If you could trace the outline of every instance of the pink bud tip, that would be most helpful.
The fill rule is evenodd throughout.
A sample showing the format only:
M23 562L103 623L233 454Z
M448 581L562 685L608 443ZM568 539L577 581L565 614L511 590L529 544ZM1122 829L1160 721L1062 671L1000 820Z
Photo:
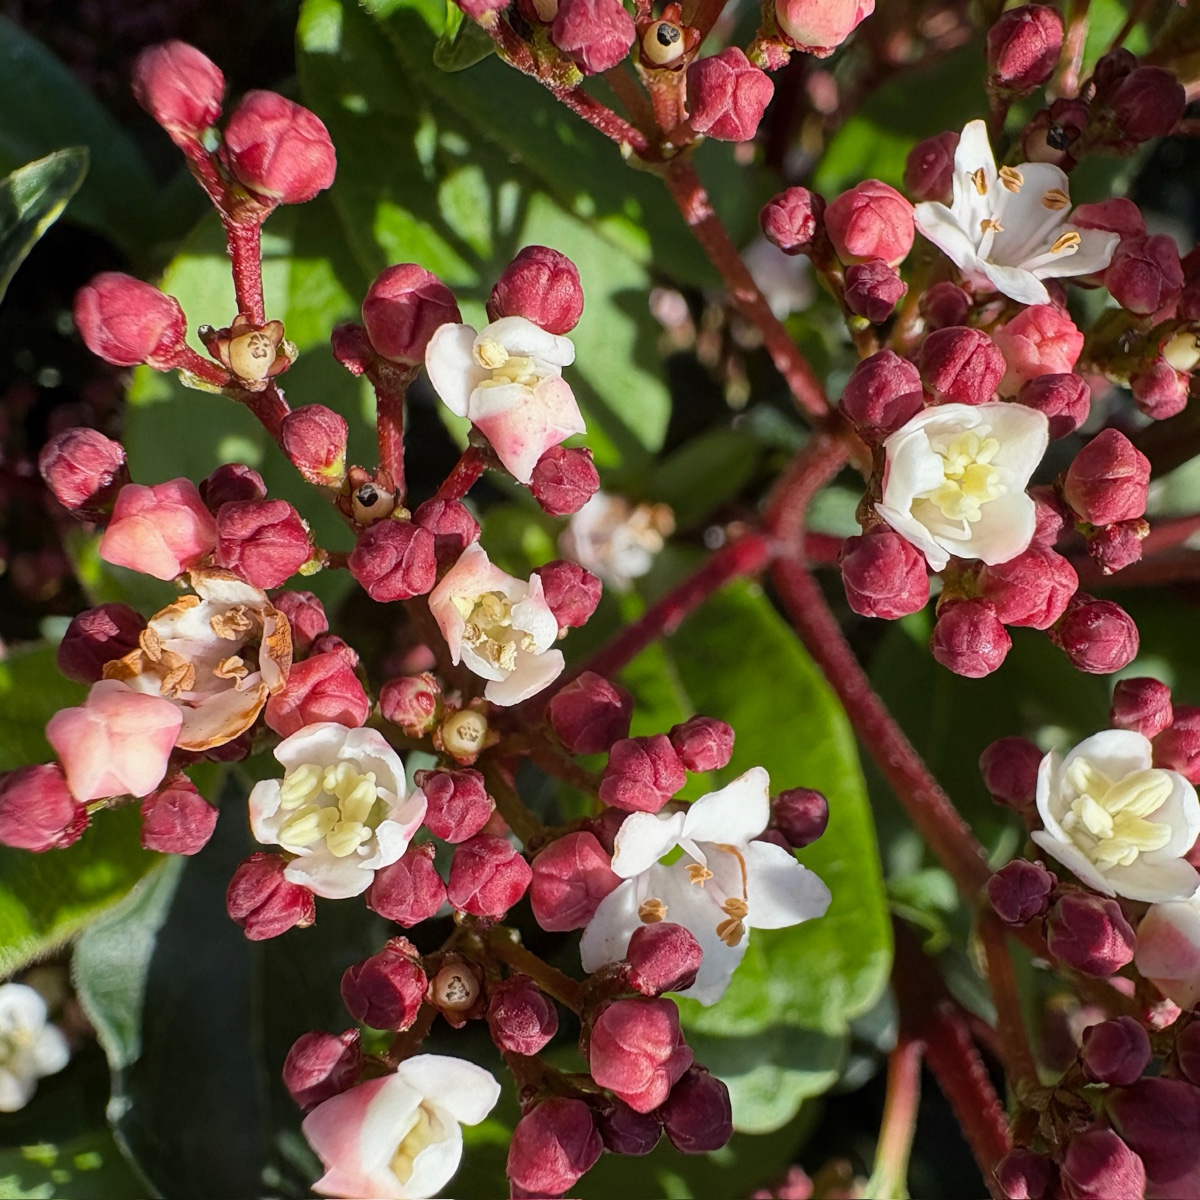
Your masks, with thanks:
M915 237L912 205L892 187L878 180L867 180L839 196L829 203L825 216L827 230L839 258L846 263L861 262L872 259L881 259L894 267L905 258L911 249Z
M1083 348L1084 336L1065 312L1052 304L1030 305L994 332L994 338L1007 363L1007 370L999 386L1004 395L1015 395L1026 381L1045 375L1065 374L1072 371Z
M733 1134L731 1103L726 1085L701 1066L693 1066L679 1081L662 1107L660 1114L667 1137L679 1151L693 1154L714 1152L724 1146Z
M1023 95L1029 93L1048 79L1058 62L1063 40L1063 23L1057 11L1044 5L1026 5L1003 12L987 34L987 52L990 86Z
M1057 1172L1052 1161L1047 1157L1024 1148L1017 1148L1009 1153L996 1164L995 1175L1006 1200L1048 1200L1053 1195Z
M1132 730L1152 739L1170 726L1174 718L1170 689L1164 684L1152 678L1139 677L1120 680L1114 686L1110 711L1110 721L1117 728Z
M792 187L777 195L764 206L760 213L760 226L767 240L789 255L807 254L824 234L825 201L821 196L802 187Z
M789 40L800 48L821 56L827 55L845 40L858 24L874 11L876 0L775 0L775 15L781 30Z
M492 290L487 303L487 315L492 322L506 316L521 316L553 334L564 335L574 329L583 314L584 297L578 269L566 255L545 246L535 245L523 248L506 268Z
M539 853L533 862L530 898L535 918L541 927L551 933L581 928L589 922L600 903L621 881L611 869L611 858L592 832L578 831L557 839Z
M672 1001L665 999L617 1000L603 1009L593 1024L588 1049L589 1066L594 1082L608 1089L638 1112L647 1113L663 1104L673 1087L692 1063L693 1056L680 1031L678 1009Z
M971 404L981 404L992 400L1007 368L1003 353L985 332L965 326L954 326L936 330L927 336L921 350L921 373L927 387L943 400Z
M844 301L850 312L875 324L881 324L889 318L897 303L907 292L908 288L896 270L880 259L872 259L865 262L852 264L846 268L844 275Z
M424 793L427 803L425 824L434 835L449 843L460 843L480 832L488 823L494 809L494 803L486 788L483 775L474 769L432 770L418 772L415 779L416 785Z
M979 600L965 600L944 607L939 614L931 641L931 648L934 658L949 670L969 678L981 678L998 669L1011 647L1011 639L991 602Z
M380 710L385 719L391 721L411 736L418 737L430 732L437 724L441 707L441 689L436 677L427 672L417 675L396 677L386 682L380 692Z
M58 433L48 441L39 454L38 465L43 479L58 501L66 508L84 517L99 516L111 506L120 490L128 481L125 451L121 445L97 431L86 427L74 427Z
M545 599L561 630L582 627L590 619L599 603L603 585L598 578L576 563L559 559L534 571L541 578Z
M75 799L69 790L61 767L57 764L23 766L0 776L0 844L37 852L68 847L77 841L87 826L89 820L86 807Z
M186 347L186 318L178 301L149 284L117 272L99 274L76 294L73 310L74 321L89 349L96 355L117 366L132 366L145 363L159 370L168 370L177 364L181 353Z
M556 446L546 451L533 469L529 487L534 497L545 512L552 516L565 516L575 513L599 490L600 482L598 473L592 461L591 450Z
M448 567L454 563L466 547L479 538L480 526L465 505L455 500L443 500L434 498L421 504L413 513L413 522L433 535L435 540L435 556L439 567Z
M1008 925L1019 926L1045 914L1048 909L1051 894L1057 884L1056 876L1039 864L1016 858L991 876L987 884L988 897L994 911Z
M428 593L436 581L436 541L432 533L410 522L389 519L375 523L362 533L348 561L350 571L371 597L381 604Z
M600 74L615 66L625 58L636 39L636 29L632 18L618 0L560 0L550 31L550 39L556 47L571 58L585 75Z
M986 788L994 800L1017 811L1026 810L1034 804L1038 772L1044 755L1031 741L1020 737L1006 737L994 741L983 751L978 764Z
M192 855L198 853L209 841L216 827L218 810L207 802L193 783L185 775L179 774L170 779L160 788L146 797L141 806L142 825L141 842L146 849L169 854Z
M481 833L456 846L451 863L447 891L449 902L456 909L474 916L501 918L524 895L532 880L532 871L528 863L506 838Z
M424 362L426 348L434 332L445 323L461 324L461 315L453 293L436 275L415 264L398 264L385 269L370 286L362 307L363 322L372 347L382 357L403 364L416 365Z
M1068 893L1057 902L1049 914L1046 931L1050 952L1068 966L1089 976L1108 977L1134 959L1135 934L1115 900L1084 893Z
M880 440L904 424L921 410L924 399L920 375L914 364L890 350L883 350L864 359L855 367L842 394L840 406L848 418L872 441Z
M254 586L265 590L281 586L312 557L313 549L306 524L290 504L281 499L225 503L217 513L217 537L216 560L219 565L234 572Z
M341 982L341 994L347 1010L354 1019L373 1028L401 1031L410 1027L416 1019L426 994L429 980L421 966L416 948L404 938L397 937L390 940L380 952L346 969Z
M288 620L291 631L294 651L299 656L307 654L316 639L327 633L329 628L328 619L320 601L313 593L305 591L285 591L274 597L273 604Z
M109 524L99 544L99 555L105 561L165 580L173 579L208 555L217 545L217 525L192 482L184 477L149 487L136 484L126 484L118 495Z
M593 672L583 672L580 676L559 690L550 701L547 711L551 725L556 735L566 748L576 754L592 754L607 751L617 742L628 736L634 700L626 690Z
M1063 650L1076 668L1088 673L1107 674L1121 670L1136 657L1139 646L1139 635L1133 619L1116 603L1095 599L1081 592L1076 594L1059 624L1050 631L1051 640Z
M558 1015L554 1003L526 976L514 975L492 988L486 1019L494 1042L502 1050L526 1056L537 1054L552 1040L558 1029Z
M1060 1166L1063 1194L1070 1200L1108 1200L1113 1197L1142 1197L1146 1195L1146 1169L1140 1157L1111 1129L1094 1127L1070 1139Z
M1165 769L1174 770L1183 775L1192 783L1200 783L1200 708L1186 705L1173 705L1172 723L1154 738L1154 765Z
M774 86L768 75L750 62L743 51L736 47L728 47L716 55L694 61L687 69L688 122L694 130L717 140L743 142L753 138L764 113L773 96Z
M1127 1086L1136 1082L1149 1064L1151 1056L1151 1045L1146 1029L1131 1016L1122 1016L1084 1029L1081 1061L1085 1074L1094 1082L1118 1086Z
M282 1073L284 1085L297 1105L306 1112L326 1100L347 1090L358 1082L362 1063L359 1029L351 1029L339 1035L317 1031L305 1033L292 1046L285 1061Z
M1077 572L1064 557L1045 547L1031 546L1027 551L1004 563L985 566L978 576L978 592L995 607L997 617L1005 625L1047 629L1060 619L1078 588Z
M848 603L860 615L891 620L922 610L929 598L928 574L924 557L913 545L890 530L880 529L859 537L848 538L843 546L839 562Z
M265 499L268 490L259 472L243 464L231 463L220 465L200 483L198 491L206 507L215 515L225 503L254 501Z
M961 135L956 131L947 131L920 142L908 153L904 175L905 189L914 201L934 201L950 204L954 168L954 157Z
M649 737L628 738L618 742L612 747L599 789L600 798L605 804L628 811L656 812L687 783L686 772L668 736L662 734Z
M269 698L265 710L265 723L283 738L289 736L307 725L322 722L335 722L350 728L357 728L364 724L370 712L370 702L361 683L343 655L330 651L315 654L303 661L292 664L284 689Z
M287 861L280 855L259 852L251 856L237 868L227 889L226 902L229 914L251 940L264 940L278 936L294 927L307 927L315 922L315 898L310 890L283 878Z
M639 925L632 935L626 952L628 981L633 988L649 997L656 997L665 992L685 990L694 983L701 964L703 953L699 943L689 930L677 924L665 922Z
M140 634L147 624L141 616L125 604L114 602L87 610L73 618L57 649L57 665L63 675L87 686L103 678L103 666L138 648Z
M281 435L285 452L307 482L323 486L336 487L340 485L345 476L348 427L344 418L323 405L313 404L295 409L284 418Z
M512 1183L532 1196L559 1196L565 1194L600 1158L604 1149L589 1106L581 1100L558 1096L543 1101L528 1111L515 1126L510 1143L506 1171Z
M433 865L434 845L430 841L410 847L398 861L376 872L366 895L368 908L408 929L433 917L446 901L446 887Z
M198 49L182 41L172 40L144 49L135 59L132 69L131 88L140 106L173 135L194 138L213 125L220 116L225 80L219 68Z
M231 172L247 189L276 204L298 204L312 199L332 184L336 168L336 155L326 127L313 112L273 92L256 90L246 94L230 118L225 130L223 150Z

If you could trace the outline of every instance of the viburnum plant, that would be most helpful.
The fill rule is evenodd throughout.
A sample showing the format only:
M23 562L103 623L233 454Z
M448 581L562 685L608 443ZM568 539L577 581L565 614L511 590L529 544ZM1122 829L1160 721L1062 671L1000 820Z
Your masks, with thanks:
M93 355L134 375L129 430L169 394L230 435L203 479L150 435L137 455L90 423L55 428L37 459L88 606L59 631L56 686L35 702L52 755L0 777L0 838L18 867L0 998L0 1110L19 1110L98 1035L114 1072L113 1130L156 1194L191 1195L189 1145L161 1132L185 1108L155 1112L156 1055L169 1056L169 974L250 1010L249 976L274 974L253 1040L198 1004L184 1084L217 1109L259 1069L281 1080L296 1108L224 1137L270 1143L257 1194L369 1197L745 1194L801 1197L951 1195L957 1184L908 1178L924 1062L953 1113L993 1197L1200 1197L1200 709L1175 703L1168 684L1197 682L1159 651L1139 659L1139 628L1110 588L1195 579L1194 515L1148 523L1152 477L1197 452L1188 391L1200 357L1200 260L1113 190L1156 139L1189 137L1200 41L1196 14L1168 5L915 4L886 15L869 0L775 0L748 24L720 0L655 7L645 0L464 0L449 21L400 3L309 0L301 13L302 83L317 112L271 90L230 97L219 65L179 39L147 47L132 64L133 95L176 146L216 214L226 256L194 241L157 284L105 269L74 295L73 325ZM889 163L836 166L837 139L885 90L916 107L927 97L903 72L946 57L972 68L972 107ZM694 352L671 422L688 428L689 388L724 386L723 403L746 412L654 467L667 425L613 297L655 313L662 345ZM875 1157L805 1138L809 1099L887 1059ZM334 213L388 260L352 299L362 318L321 325L314 293L353 285L313 268ZM628 173L631 201L580 234L596 202L560 179L588 125L611 141L596 170ZM721 214L762 149L784 184L758 214L763 241L741 253ZM645 198L675 207L705 258L697 280L645 273L645 241L668 236ZM436 178L440 218L480 262L530 208L496 277L474 272L411 199L421 176ZM398 66L407 65L416 133L397 163L379 90ZM915 746L946 725L938 771L960 784L975 762L993 809L952 801ZM496 146L538 169L566 206L508 188ZM203 964L234 927L264 950L238 974ZM73 993L39 990L35 959L71 956ZM605 325L589 333L589 273L607 281L611 255L628 278L603 287ZM872 771L886 899L850 730ZM141 843L126 878L103 855L124 829ZM475 164L454 117L472 110L489 134ZM205 1037L237 1047L235 1074L205 1058ZM367 404L375 445L355 441L358 414L336 394ZM54 891L58 860L77 891L74 909ZM232 1192L255 1172L241 1165L212 1176ZM439 423L457 438L458 459L441 463ZM792 415L751 395L786 388ZM546 143L505 139L526 119ZM321 341L333 359L304 373Z

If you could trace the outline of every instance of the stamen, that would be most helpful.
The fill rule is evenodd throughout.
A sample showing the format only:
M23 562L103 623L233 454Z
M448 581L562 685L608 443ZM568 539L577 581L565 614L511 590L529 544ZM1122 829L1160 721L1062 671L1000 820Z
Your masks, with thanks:
M1008 191L1015 194L1019 193L1024 182L1024 178L1020 171L1010 166L1001 166L998 173L1000 181Z
M713 878L713 872L702 865L693 863L687 867L687 871L691 884L696 885L703 886L709 879Z
M475 350L476 357L483 367L494 370L504 365L510 356L506 348L498 342L489 338L478 343Z
M981 234L985 234L990 231L996 233L1000 233L1004 231L1003 226L995 218L986 218L980 221L980 228Z
M1081 236L1078 232L1072 231L1066 231L1050 247L1051 254L1057 254L1067 251L1074 251L1081 243Z
M977 192L981 196L986 195L988 189L986 169L981 167L971 174L972 181Z
M148 625L139 636L139 647L151 662L157 663L161 657L163 647L162 638Z
M648 898L639 907L638 911L639 919L646 924L658 923L665 919L667 912L667 905L657 898Z
M280 785L280 804L283 809L294 809L312 800L321 793L323 772L320 766L309 763L300 766L289 772Z
M720 923L716 928L716 932L721 941L731 948L739 944L745 935L745 927L740 919L731 918Z
M1051 188L1041 198L1042 205L1051 211L1059 211L1067 207L1070 203L1069 195L1063 189Z

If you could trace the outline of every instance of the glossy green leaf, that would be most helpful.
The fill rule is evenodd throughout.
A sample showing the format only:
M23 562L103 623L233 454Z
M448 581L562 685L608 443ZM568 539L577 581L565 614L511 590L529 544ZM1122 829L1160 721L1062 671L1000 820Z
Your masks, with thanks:
M129 1168L111 1134L105 1129L60 1142L39 1141L18 1147L0 1149L0 1200L124 1200L140 1191L140 1184Z

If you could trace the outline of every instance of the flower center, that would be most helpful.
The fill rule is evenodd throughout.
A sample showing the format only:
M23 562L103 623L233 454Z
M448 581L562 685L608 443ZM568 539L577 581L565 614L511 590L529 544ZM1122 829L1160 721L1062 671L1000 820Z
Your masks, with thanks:
M1114 783L1087 760L1080 758L1073 763L1066 776L1066 782L1077 795L1060 822L1077 846L1099 867L1128 866L1135 862L1140 853L1161 849L1170 840L1171 832L1169 825L1145 819L1161 808L1172 791L1173 783L1168 772L1153 768L1137 771Z
M26 1052L31 1048L37 1038L37 1032L25 1025L19 1023L11 1017L0 1025L0 1070L7 1069Z
M280 807L290 814L279 830L279 843L288 847L306 847L324 841L330 853L339 858L347 857L372 837L384 814L385 806L380 800L374 772L359 773L349 762L340 762L326 768L314 763L304 764L289 772L280 785Z
M533 638L527 633L513 627L512 618L513 604L500 592L485 592L476 597L454 597L454 604L464 619L463 640L479 655L494 666L507 673L515 669L518 649L530 651L536 648Z
M947 519L974 522L980 519L983 504L1002 495L1006 489L1000 481L1000 471L992 462L1000 448L999 440L987 436L988 431L985 426L981 431L964 433L953 439L944 449L934 448L943 460L943 483L916 497L930 501Z
M388 1165L402 1185L407 1183L411 1177L416 1156L434 1140L434 1124L426 1106L423 1102L418 1108L411 1126L399 1144Z
M533 388L541 377L534 359L528 356L511 355L505 346L494 339L488 338L481 341L475 348L475 356L480 365L492 372L491 378L482 380L477 386L482 387L500 386L515 383Z

